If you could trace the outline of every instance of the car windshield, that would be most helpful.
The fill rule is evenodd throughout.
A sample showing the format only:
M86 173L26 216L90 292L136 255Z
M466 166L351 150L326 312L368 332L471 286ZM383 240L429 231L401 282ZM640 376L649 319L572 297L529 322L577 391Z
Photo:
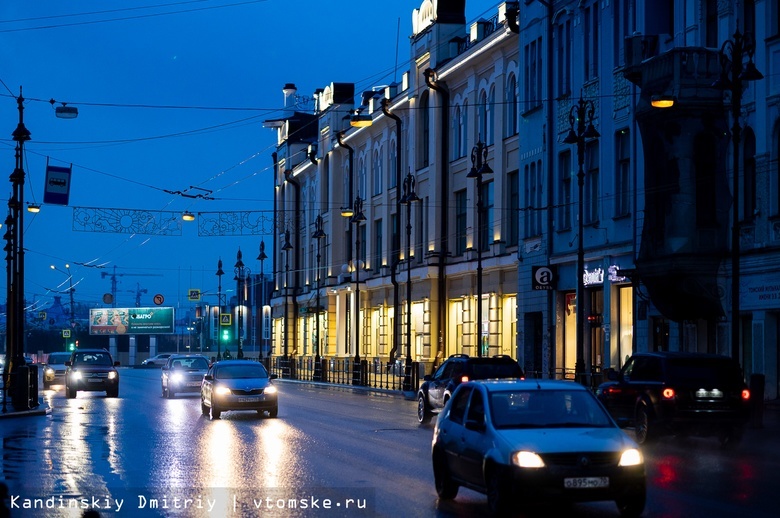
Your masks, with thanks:
M62 365L70 358L70 354L61 354L53 353L49 355L47 360L47 364L52 365Z
M578 390L535 390L519 390L496 392L490 394L490 406L493 423L496 428L551 428L606 427L612 426L610 419L594 397L586 392Z
M74 366L83 365L108 366L112 365L110 355L102 353L76 353L73 363Z
M262 378L267 378L268 376L266 369L260 364L253 364L249 363L244 365L239 365L219 366L215 372L215 378L220 379Z
M201 357L195 358L174 358L173 361L172 368L177 369L204 370L208 369L208 363L206 359Z

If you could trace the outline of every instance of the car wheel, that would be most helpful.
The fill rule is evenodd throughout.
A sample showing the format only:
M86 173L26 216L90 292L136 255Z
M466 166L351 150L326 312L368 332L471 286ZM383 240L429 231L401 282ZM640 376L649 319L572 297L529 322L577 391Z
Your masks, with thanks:
M628 517L633 517L640 516L644 510L646 502L646 492L642 491L635 494L630 494L622 498L616 500L616 504L621 516Z
M52 383L44 381L43 383L43 387L45 391L46 390L50 388Z
M209 415L209 412L210 410L208 406L207 407L202 399L201 401L201 409L202 415L207 416Z
M163 398L166 398L167 396L165 387L161 385L161 393Z
M442 453L435 453L433 459L433 467L435 488L439 498L443 500L449 500L453 499L458 495L459 485L452 480L445 462Z
M271 418L276 418L278 414L278 406L275 406L268 411L270 419Z
M114 398L118 397L119 391L119 390L118 386L111 390L107 390L106 393L107 397L111 397Z
M418 397L418 402L417 413L418 421L421 425L430 422L432 415L432 413L428 407L427 403L426 403L424 394L420 394Z
M166 396L168 399L172 399L175 395L175 392L171 390L170 386L168 386L166 390Z
M654 434L648 409L645 405L641 405L636 409L635 430L635 439L638 444L644 444L652 440Z
M506 514L508 510L510 497L508 489L505 482L502 478L497 469L493 468L488 470L486 482L486 493L488 502L488 506L492 514L502 516Z
M76 397L77 394L77 390L75 388L67 387L66 388L66 397L71 399Z
M221 415L221 411L216 408L212 401L212 405L210 409L211 419L219 419Z

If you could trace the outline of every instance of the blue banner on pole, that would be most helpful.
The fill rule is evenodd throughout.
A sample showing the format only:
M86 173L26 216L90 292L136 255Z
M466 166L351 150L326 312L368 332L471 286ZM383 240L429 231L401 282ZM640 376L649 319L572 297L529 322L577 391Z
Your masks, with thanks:
M71 180L71 167L63 167L47 165L46 170L46 176L43 202L47 204L69 205L69 195Z

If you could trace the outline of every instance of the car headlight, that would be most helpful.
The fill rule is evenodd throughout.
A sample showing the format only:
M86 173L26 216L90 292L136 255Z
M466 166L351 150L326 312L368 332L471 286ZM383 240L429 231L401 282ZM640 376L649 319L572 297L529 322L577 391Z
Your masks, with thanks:
M542 459L538 454L528 451L520 451L512 454L512 463L517 466L525 468L540 468L545 467L544 461Z
M76 380L82 379L81 378L81 373L78 371L73 371L71 374L71 379Z
M183 379L183 374L178 372L171 375L171 381L178 383L182 381Z
M45 370L45 373L48 374L53 374L54 372L54 371L51 367L47 367Z
M270 385L264 389L264 393L267 394L275 394L277 393L277 389L275 386L271 385Z
M116 379L117 377L117 372L115 371L110 371L108 374L108 379Z
M629 466L634 466L643 464L643 458L641 452L638 450L633 448L624 451L621 455L619 465L624 467Z
M214 388L214 392L219 395L229 395L233 392L228 387L224 386L218 386Z

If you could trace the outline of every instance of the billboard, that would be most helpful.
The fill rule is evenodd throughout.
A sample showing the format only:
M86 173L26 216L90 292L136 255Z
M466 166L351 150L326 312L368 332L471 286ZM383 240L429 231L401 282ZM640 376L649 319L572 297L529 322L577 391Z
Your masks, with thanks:
M144 334L148 335L157 334L173 334L175 330L174 321L174 307L169 307L135 308L112 308L90 309L90 335L117 335Z

